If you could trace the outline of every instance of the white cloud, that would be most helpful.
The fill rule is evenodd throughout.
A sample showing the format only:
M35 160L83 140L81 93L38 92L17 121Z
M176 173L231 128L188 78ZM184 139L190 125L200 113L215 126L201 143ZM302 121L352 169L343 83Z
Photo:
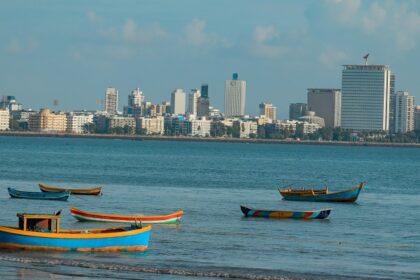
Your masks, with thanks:
M352 22L354 21L354 17L359 11L361 4L361 0L327 0L325 1L327 6L330 11L331 16L337 21L343 24L347 24Z
M381 26L385 22L387 14L387 11L377 3L375 1L370 7L368 11L362 18L362 25L366 33L371 33L375 32L377 28Z
M11 38L6 48L8 52L13 54L30 53L35 50L38 46L38 42L34 39L29 39L25 41L17 39L18 38Z
M126 42L139 43L147 43L164 38L167 34L159 25L155 24L148 26L144 27L140 27L136 24L134 20L128 19L125 23L122 29L122 37Z
M203 20L197 19L193 19L193 21L185 27L185 31L186 39L187 43L194 46L199 46L204 44L209 40L208 36L205 32L204 30L206 26L206 22Z
M331 47L327 47L319 56L319 60L325 67L330 68L335 68L349 58L349 56L346 52L338 50L335 48Z
M97 23L99 20L100 19L97 14L93 11L88 11L87 13L87 17L90 22L93 23Z
M277 42L279 37L279 35L275 28L271 25L267 26L256 26L253 33L253 39L252 52L257 56L269 58L274 58L279 57L285 54L289 51L289 47L279 45Z

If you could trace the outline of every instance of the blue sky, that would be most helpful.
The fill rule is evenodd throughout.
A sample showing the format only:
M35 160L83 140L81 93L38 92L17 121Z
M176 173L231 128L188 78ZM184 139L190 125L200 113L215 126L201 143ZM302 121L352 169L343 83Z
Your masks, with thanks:
M396 86L398 90L406 90L416 97L416 103L420 104L420 1L378 0L374 1L316 0L298 1L198 0L110 1L99 0L83 1L14 1L2 0L0 6L0 95L14 95L27 108L53 107L53 99L60 100L56 110L99 109L96 99L103 99L106 87L111 85L118 88L120 96L120 108L127 103L127 96L135 87L141 87L148 101L156 103L170 99L170 92L176 88L191 89L208 82L211 104L223 111L224 80L229 79L233 72L238 72L240 78L247 81L247 113L257 113L259 102L270 101L277 105L280 118L287 118L289 102L306 102L306 89L316 87L341 88L341 65L363 63L362 56L370 52L369 62L373 64L388 64L397 77Z

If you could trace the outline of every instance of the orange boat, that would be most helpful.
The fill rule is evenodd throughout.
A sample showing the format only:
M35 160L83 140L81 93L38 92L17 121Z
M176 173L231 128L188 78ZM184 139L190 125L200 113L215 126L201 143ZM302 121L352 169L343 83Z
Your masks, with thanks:
M39 188L44 192L63 192L67 191L71 193L71 194L80 195L100 195L102 192L102 187L99 186L91 188L75 188L59 187L49 186L45 184L39 184Z

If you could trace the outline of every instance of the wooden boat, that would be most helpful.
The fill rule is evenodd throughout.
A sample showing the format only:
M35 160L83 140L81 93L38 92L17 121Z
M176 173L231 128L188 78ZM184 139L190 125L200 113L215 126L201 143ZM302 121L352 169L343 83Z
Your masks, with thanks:
M283 189L279 189L280 194L282 195L285 200L305 201L324 202L355 202L358 197L360 192L364 185L364 183L360 183L359 185L349 189L337 192L329 192L328 188L322 189L295 189L289 188Z
M76 208L70 208L70 212L73 217L80 221L89 221L106 222L129 223L133 223L140 222L144 224L172 224L179 223L184 212L181 210L170 214L164 215L155 216L135 215L124 215L112 214L96 213L84 211Z
M34 192L23 191L17 190L13 188L8 188L9 195L13 198L29 199L48 200L57 200L66 201L68 198L70 194L68 191L54 193Z
M72 194L81 195L100 195L102 191L102 187L84 188L68 188L64 187L64 188L59 187L49 186L45 184L39 184L39 188L44 192L59 192L68 191Z
M0 248L5 249L44 250L66 251L97 252L132 251L144 251L148 248L151 226L147 226L141 228L137 225L117 228L78 230L60 230L60 216L56 215L36 214L24 214L18 214L19 220L19 227L0 226Z
M241 205L241 210L245 217L259 217L279 219L324 219L328 217L332 209L332 208L313 211L295 211L273 210L258 210L247 207Z

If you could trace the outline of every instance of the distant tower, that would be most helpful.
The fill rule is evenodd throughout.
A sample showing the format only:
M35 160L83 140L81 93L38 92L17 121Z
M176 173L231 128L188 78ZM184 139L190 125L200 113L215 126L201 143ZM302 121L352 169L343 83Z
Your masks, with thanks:
M199 99L201 95L199 90L197 89L191 89L191 91L188 96L188 107L187 112L190 114L197 115L198 113L198 105Z
M345 129L370 130L382 130L387 131L389 128L389 111L391 71L388 65L344 65L342 72L342 78L341 127Z
M325 126L330 128L339 127L341 124L341 89L311 88L307 91L308 109L311 111L315 111L316 116L321 117L325 120Z
M177 115L181 115L185 114L186 110L185 109L185 102L186 96L185 92L181 89L177 89L173 91L171 95L171 113Z
M141 105L144 101L144 96L142 91L138 88L132 90L131 94L128 97L128 106L131 107L140 107Z
M414 96L410 96L408 92L398 91L396 95L395 101L396 105L395 118L395 132L400 133L406 133L415 129L415 113Z
M297 120L301 117L305 116L308 110L308 107L306 103L291 103L289 106L289 120Z
M245 113L246 91L246 81L238 80L238 74L234 72L232 80L225 80L225 116L228 117L244 115Z
M201 95L198 101L198 107L197 116L200 117L207 117L209 114L209 109L210 105L209 101L208 88L209 90L208 84L202 84L201 87Z
M277 118L277 108L271 103L261 103L259 106L260 111L260 115L272 120L276 120Z
M112 87L108 87L106 90L105 97L105 109L106 113L111 114L117 114L118 104L118 91L116 88Z

